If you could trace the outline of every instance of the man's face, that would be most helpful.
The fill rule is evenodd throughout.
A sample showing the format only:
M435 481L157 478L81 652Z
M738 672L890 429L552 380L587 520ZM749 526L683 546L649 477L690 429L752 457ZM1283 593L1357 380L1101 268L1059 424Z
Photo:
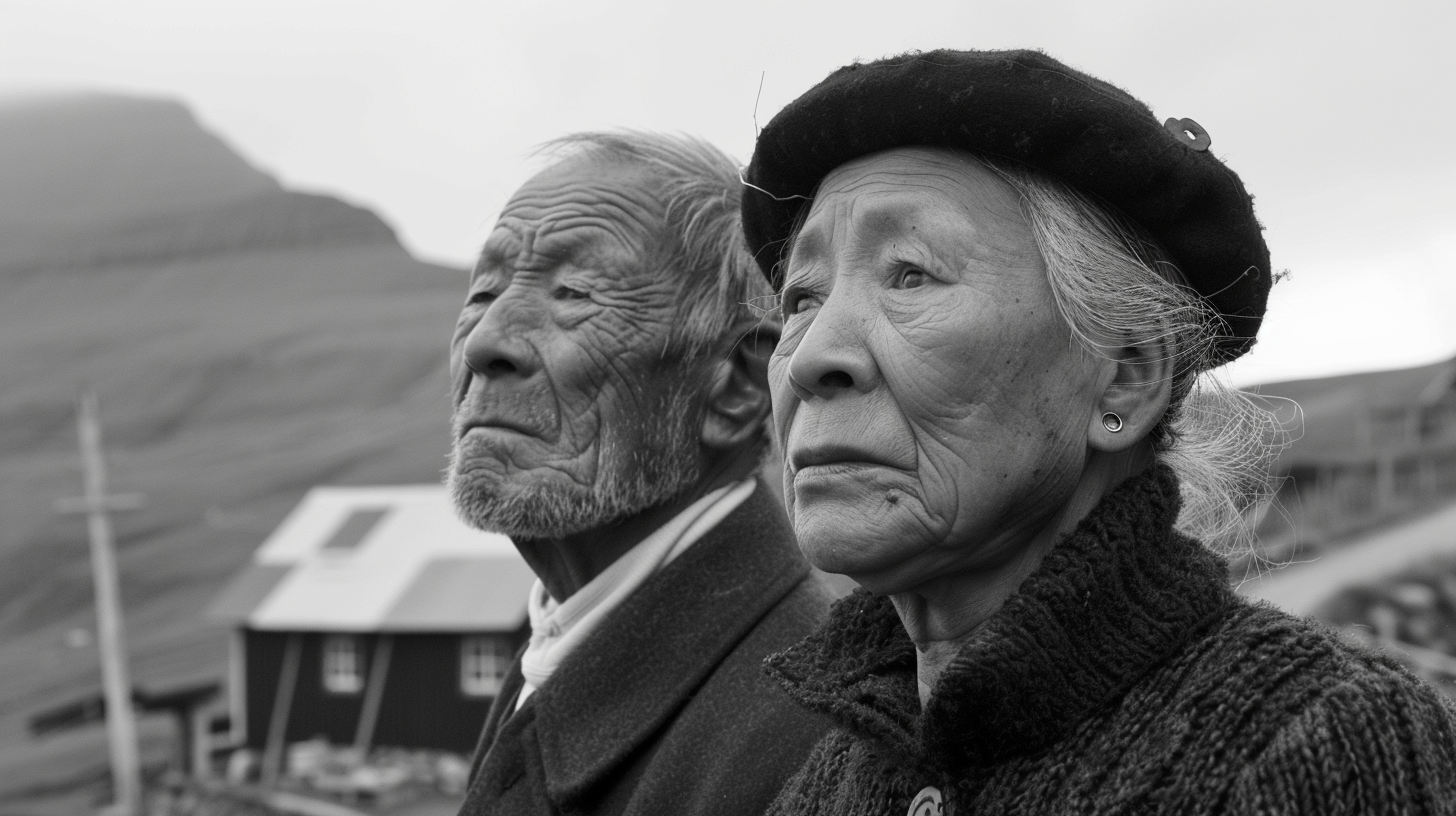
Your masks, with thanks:
M646 170L580 155L548 168L521 187L506 206L480 254L452 340L451 371L454 390L453 450L447 479L458 510L471 525L520 538L557 537L598 527L668 500L697 480L699 470L700 382L668 345L679 289L657 262L662 212Z

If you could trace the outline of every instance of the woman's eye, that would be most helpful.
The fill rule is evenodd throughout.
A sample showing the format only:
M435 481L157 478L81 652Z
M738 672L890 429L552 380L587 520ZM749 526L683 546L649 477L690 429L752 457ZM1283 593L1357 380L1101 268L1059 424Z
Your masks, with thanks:
M781 311L785 317L802 312L807 308L808 300L804 293L796 291L789 291L783 295Z
M926 274L921 270L913 268L909 268L904 270L900 273L896 284L898 288L911 289L920 287L926 282Z
M581 290L566 286L559 286L554 290L553 294L556 299L563 300L575 300L588 299L591 293Z

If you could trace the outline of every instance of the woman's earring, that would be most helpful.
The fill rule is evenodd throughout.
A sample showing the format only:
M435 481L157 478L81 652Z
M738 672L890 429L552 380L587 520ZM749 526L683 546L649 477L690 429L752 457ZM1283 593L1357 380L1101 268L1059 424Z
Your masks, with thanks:
M1123 428L1123 421L1119 415L1113 412L1107 412L1102 415L1102 423L1107 430L1112 433L1120 432Z

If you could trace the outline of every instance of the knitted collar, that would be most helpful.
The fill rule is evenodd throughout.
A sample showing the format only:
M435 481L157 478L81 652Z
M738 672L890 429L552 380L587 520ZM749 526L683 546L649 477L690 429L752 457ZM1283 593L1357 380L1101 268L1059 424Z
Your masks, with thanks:
M963 647L943 673L922 716L917 690L914 648L888 599L859 591L837 603L823 629L765 662L765 667L801 704L830 716L842 728L878 743L908 763L950 770L989 765L1045 747L1122 696L1135 683L1191 639L1232 601L1223 561L1194 540L1172 531L1180 503L1176 477L1160 464L1120 485L1047 554L1036 570Z

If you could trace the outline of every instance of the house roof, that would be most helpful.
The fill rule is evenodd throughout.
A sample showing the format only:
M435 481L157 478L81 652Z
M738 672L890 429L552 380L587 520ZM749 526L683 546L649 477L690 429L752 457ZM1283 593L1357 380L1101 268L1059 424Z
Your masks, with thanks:
M506 536L473 530L458 519L443 485L409 485L381 487L320 487L312 489L254 554L250 563L219 596L208 613L215 619L260 630L346 631L512 631L524 624L527 595L535 577Z
M1280 456L1280 466L1286 468L1306 464L1370 461L1382 447L1389 449L1392 442L1371 438L1369 423L1375 417L1435 404L1448 395L1456 382L1456 359L1416 367L1265 384L1251 389L1262 396L1291 399L1301 407L1303 415L1302 436ZM1282 410L1282 405L1270 404L1274 408ZM1409 444L1420 444L1420 440L1411 440Z

